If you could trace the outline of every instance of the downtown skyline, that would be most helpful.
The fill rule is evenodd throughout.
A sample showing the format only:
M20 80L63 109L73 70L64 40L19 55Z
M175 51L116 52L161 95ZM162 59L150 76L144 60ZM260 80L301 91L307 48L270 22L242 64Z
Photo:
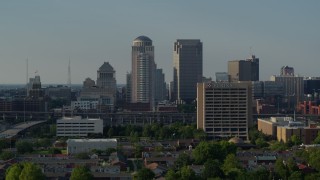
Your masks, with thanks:
M159 1L152 2L139 0L135 1L93 1L39 1L33 0L26 2L0 2L0 84L24 84L26 80L26 59L29 58L29 77L34 77L37 70L44 84L54 83L61 84L66 84L68 80L68 68L69 56L71 60L71 84L81 84L88 77L92 78L96 77L96 71L103 62L109 62L115 69L117 82L125 85L126 73L131 71L131 43L137 36L144 35L152 39L155 50L155 64L164 70L167 84L173 79L173 50L174 42L178 39L200 39L203 43L203 76L215 78L215 72L228 72L227 61L245 59L254 53L260 60L260 80L268 80L271 75L278 75L282 66L290 66L295 69L296 75L307 76L318 76L320 39L319 35L320 25L316 22L320 14L317 10L320 4L317 0L306 3L297 1L283 2L272 1L264 2L246 1L218 2L204 1L200 2L186 1Z

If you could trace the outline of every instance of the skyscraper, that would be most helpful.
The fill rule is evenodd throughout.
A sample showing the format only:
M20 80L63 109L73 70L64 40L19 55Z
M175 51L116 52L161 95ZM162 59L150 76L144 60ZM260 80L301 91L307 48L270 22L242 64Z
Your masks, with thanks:
M190 102L196 99L197 83L202 82L203 73L203 69L202 42L198 39L179 39L174 43L173 60L173 67L174 65L173 72L174 90L173 99L180 101Z
M232 82L243 81L259 81L259 58L256 58L253 54L251 57L245 60L237 60L229 61L228 64L228 73L230 77L230 81Z
M110 66L109 62L104 62L104 64L98 69L97 74L97 86L101 88L103 88L111 93L113 93L115 97L116 93L116 84L115 71L111 65Z
M139 36L133 41L132 52L132 61L131 84L131 103L150 103L152 108L154 101L154 80L155 72L154 51L154 47L151 39L145 36Z

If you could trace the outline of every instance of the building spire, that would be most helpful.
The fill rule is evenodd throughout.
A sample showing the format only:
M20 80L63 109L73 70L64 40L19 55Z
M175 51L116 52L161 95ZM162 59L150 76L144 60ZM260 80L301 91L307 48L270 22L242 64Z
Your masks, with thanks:
M71 86L71 71L70 62L70 58L69 56L68 70L68 82L67 83L70 88Z

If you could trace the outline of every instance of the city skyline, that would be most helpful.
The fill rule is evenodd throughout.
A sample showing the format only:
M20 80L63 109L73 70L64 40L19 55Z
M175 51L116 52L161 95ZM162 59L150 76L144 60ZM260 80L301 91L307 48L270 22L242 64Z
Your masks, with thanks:
M200 39L203 44L203 76L215 78L215 72L227 72L227 61L245 59L254 54L260 58L260 80L268 80L271 75L278 75L281 67L287 65L294 68L296 75L307 76L320 76L317 71L320 64L318 51L320 26L316 22L320 14L317 10L320 4L317 0L306 3L297 1L283 2L273 1L263 2L247 1L219 2L167 1L151 2L139 0L135 1L97 1L93 2L85 1L39 1L33 0L26 2L0 2L0 63L0 84L26 84L26 59L29 58L29 77L35 77L34 71L38 71L43 83L68 84L68 69L69 57L71 61L71 84L81 84L87 77L94 78L96 74L96 69L104 62L109 62L115 69L118 84L126 84L126 73L131 70L131 43L134 38L144 35L152 39L155 50L155 61L158 67L163 69L167 83L173 79L173 44L178 39Z

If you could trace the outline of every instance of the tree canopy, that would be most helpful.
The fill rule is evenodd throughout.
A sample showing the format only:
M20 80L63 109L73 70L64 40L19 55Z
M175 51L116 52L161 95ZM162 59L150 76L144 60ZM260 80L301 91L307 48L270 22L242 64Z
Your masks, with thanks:
M44 180L45 178L45 177L40 168L36 165L32 163L26 162L22 163L18 163L11 166L6 172L6 179L9 180Z
M89 180L93 179L93 176L91 172L87 167L83 166L78 166L76 167L75 167L72 171L71 175L70 180Z

